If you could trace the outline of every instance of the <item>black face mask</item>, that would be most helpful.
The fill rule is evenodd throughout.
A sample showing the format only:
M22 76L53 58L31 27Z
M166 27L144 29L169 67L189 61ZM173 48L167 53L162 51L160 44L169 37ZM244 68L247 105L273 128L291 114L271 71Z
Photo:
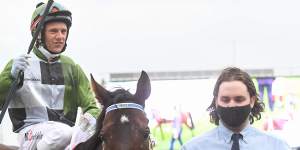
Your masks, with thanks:
M223 107L218 105L218 108L217 106L216 110L221 120L227 125L231 127L239 127L242 123L246 122L245 121L248 117L250 113L251 109L251 108L250 104L244 106L230 107Z

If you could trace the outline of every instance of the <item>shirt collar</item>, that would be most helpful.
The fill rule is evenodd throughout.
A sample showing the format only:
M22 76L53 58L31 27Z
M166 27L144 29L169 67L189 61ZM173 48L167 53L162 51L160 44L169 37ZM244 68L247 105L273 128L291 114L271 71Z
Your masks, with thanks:
M60 54L53 54L47 51L44 47L41 46L37 48L36 46L33 50L37 56L45 61L49 62L53 62L57 61L60 57Z
M229 143L231 142L231 137L234 132L233 133L230 129L226 128L222 122L223 121L219 121L218 134L219 138L224 140L224 142ZM249 139L248 138L251 133L251 131L253 127L252 128L249 122L248 123L244 129L239 133L242 134L243 138L243 140L241 141L243 141L247 144Z

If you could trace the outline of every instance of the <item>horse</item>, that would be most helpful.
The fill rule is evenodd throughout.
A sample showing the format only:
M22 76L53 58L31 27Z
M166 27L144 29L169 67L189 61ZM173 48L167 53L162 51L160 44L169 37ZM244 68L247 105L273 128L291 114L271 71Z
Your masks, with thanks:
M95 81L91 74L91 80L92 88L95 94L97 99L103 107L102 111L97 119L96 131L94 135L85 142L81 143L75 147L75 150L143 150L151 150L150 130L148 126L149 121L144 110L145 105L145 101L150 95L151 91L151 87L150 80L146 72L142 71L141 75L137 83L137 88L135 94L131 94L129 91L122 88L119 88L111 92L107 90Z

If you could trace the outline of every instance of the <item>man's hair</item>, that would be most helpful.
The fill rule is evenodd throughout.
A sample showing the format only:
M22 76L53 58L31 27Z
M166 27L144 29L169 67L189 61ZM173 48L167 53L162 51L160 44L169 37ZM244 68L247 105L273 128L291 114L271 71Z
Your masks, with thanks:
M219 119L220 119L216 111L216 98L217 100L220 85L225 81L240 81L244 84L245 84L250 95L250 97L255 97L255 100L253 108L251 110L249 119L251 125L254 121L254 117L257 120L261 119L261 114L260 114L264 109L264 105L260 100L254 84L249 74L242 70L238 68L234 67L229 67L224 69L219 77L216 82L213 93L213 99L211 105L206 109L211 112L209 113L210 117L210 122L219 125Z

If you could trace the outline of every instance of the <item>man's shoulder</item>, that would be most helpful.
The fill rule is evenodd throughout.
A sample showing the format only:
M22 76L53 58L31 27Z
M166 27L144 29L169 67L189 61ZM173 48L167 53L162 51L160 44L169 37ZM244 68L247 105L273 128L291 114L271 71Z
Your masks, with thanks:
M267 137L268 141L273 141L275 143L286 143L286 142L283 138L278 135L277 134L264 132L263 133L263 130L261 134L265 134L264 135L266 139Z
M283 140L276 135L272 133L260 130L254 127L251 127L253 132L252 134L257 136L253 136L257 138L258 137L264 138L270 140L278 141L282 141Z
M277 147L277 146L281 147L281 146L285 147L289 147L287 146L287 142L282 138L276 134L272 133L259 130L253 127L254 128L254 132L252 134L252 139L255 139L255 141L260 142L264 141L265 142L269 144L270 145Z

